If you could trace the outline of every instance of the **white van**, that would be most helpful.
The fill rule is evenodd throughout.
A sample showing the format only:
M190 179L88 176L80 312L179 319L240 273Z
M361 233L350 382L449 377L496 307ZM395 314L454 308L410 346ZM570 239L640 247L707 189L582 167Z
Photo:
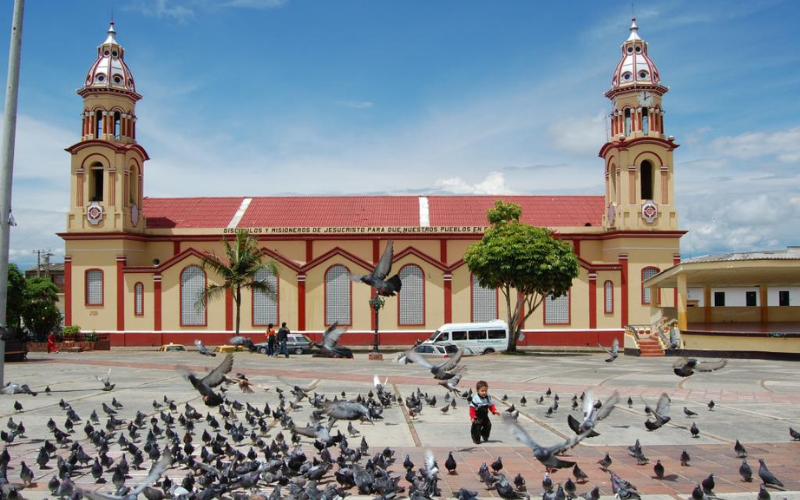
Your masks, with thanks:
M507 323L501 320L495 320L490 322L476 323L459 323L443 325L432 334L423 344L429 344L441 342L448 342L465 348L467 354L484 354L507 349L509 339L509 331Z

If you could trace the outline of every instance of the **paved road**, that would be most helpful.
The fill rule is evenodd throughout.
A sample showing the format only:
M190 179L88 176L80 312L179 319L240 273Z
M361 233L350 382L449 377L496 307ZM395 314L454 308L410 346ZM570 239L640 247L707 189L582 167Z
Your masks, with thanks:
M468 371L460 386L472 388L478 379L486 380L501 411L512 404L520 410L519 423L541 444L548 445L562 440L571 433L566 424L572 397L590 389L602 400L617 389L623 402L598 429L601 435L586 441L568 453L590 477L577 491L581 494L597 484L606 496L611 494L609 478L595 463L608 452L613 460L612 470L637 486L642 494L676 497L689 495L695 484L714 472L717 493L727 498L755 498L759 483L742 483L737 472L741 463L732 450L737 438L749 449L748 462L756 468L760 457L765 459L771 471L784 482L790 493L773 490L773 498L800 498L800 454L800 442L791 442L788 426L800 429L800 367L797 363L754 360L732 360L723 371L680 379L671 372L672 359L620 357L615 363L605 363L603 354L529 354L511 356L500 354L465 358ZM543 468L496 417L490 442L475 447L469 436L467 403L459 399L456 407L443 414L445 391L419 366L368 360L364 353L351 360L318 359L305 355L287 359L237 352L233 371L243 372L254 381L274 387L269 393L241 394L233 386L227 394L260 407L277 404L276 388L284 386L283 382L303 384L319 377L318 392L351 398L369 392L374 374L387 378L393 392L403 397L418 389L438 399L435 407L427 407L418 418L412 419L401 405L386 410L382 421L357 426L373 452L389 445L421 465L426 448L433 450L441 466L450 450L458 462L458 475L444 476L443 494L462 487L481 491L482 498L495 496L481 485L476 474L481 464L502 457L507 476L524 475L532 495L539 496ZM176 368L180 365L200 371L215 364L220 358L205 358L194 352L162 353L130 349L116 349L110 352L45 354L31 353L29 362L6 364L5 381L28 383L35 390L50 386L52 396L0 396L0 418L24 422L28 438L18 438L7 447L11 456L9 480L16 481L21 460L32 466L42 439L49 436L45 423L51 418L61 426L66 416L57 404L63 397L83 418L115 397L124 404L120 417L130 419L139 411L154 415L152 403L167 394L181 404L189 403L204 411L202 401ZM663 391L672 397L672 421L657 432L646 431L644 405L653 405ZM39 484L25 492L25 498L45 498L46 484L54 472L33 467ZM626 450L638 438L651 464L639 466ZM559 410L549 419L544 413L554 398L547 398L541 406L534 401L549 389L559 396ZM105 374L110 367L115 390L103 393L95 376ZM660 459L667 469L667 480L654 479L653 464ZM305 423L311 410L305 403L294 420ZM692 458L689 467L681 467L678 458L684 448ZM572 473L566 469L552 475L555 482L564 482ZM76 427L75 438L92 450L81 430L83 423ZM692 438L689 428L694 421L700 430L700 438ZM128 484L134 484L146 471L133 472ZM695 418L684 417L684 406L698 414ZM23 403L23 412L14 411L13 401ZM91 477L85 475L76 482L92 484ZM711 412L706 405L712 398L717 404ZM523 394L529 403L520 405Z

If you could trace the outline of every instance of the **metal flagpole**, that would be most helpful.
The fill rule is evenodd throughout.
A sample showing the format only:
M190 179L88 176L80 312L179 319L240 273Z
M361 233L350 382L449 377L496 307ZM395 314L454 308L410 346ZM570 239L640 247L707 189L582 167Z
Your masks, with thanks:
M24 4L24 0L15 0L12 24L9 57L5 106L3 125L2 143L0 147L2 158L0 165L0 325L6 326L8 268L9 257L11 198L18 97L18 92ZM4 386L5 341L0 338L0 387Z

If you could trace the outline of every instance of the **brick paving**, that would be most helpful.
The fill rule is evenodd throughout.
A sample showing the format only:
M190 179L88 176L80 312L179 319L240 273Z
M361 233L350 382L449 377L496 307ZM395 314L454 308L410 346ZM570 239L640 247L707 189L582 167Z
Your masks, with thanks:
M787 427L800 428L800 418L796 410L800 400L800 364L736 359L722 372L681 379L671 374L672 359L620 357L614 364L605 364L600 355L495 356L465 358L469 370L461 386L470 387L480 378L488 380L491 393L501 410L514 402L521 411L519 423L546 447L570 434L565 424L571 397L590 389L602 400L616 390L622 395L618 409L597 427L602 436L586 440L562 458L577 462L590 479L577 487L579 494L599 485L604 495L612 495L608 475L595 463L608 452L614 462L610 469L635 485L643 495L687 496L698 482L714 472L719 496L743 494L752 499L758 490L758 458L764 458L772 472L783 481L788 492L800 492L800 442L792 442ZM150 402L168 392L181 403L189 402L205 411L191 387L175 369L179 364L199 371L218 362L192 353L159 353L137 350L116 349L111 352L51 355L32 353L30 362L6 364L5 381L26 382L36 391L49 384L56 393L52 396L6 396L0 399L0 418L24 419L30 439L19 438L7 447L12 456L8 478L15 480L20 460L33 464L46 419L54 418L60 423L65 418L56 404L63 396L82 414L115 396L126 403L126 419L139 410L154 415ZM393 467L399 471L405 453L419 466L427 449L433 452L442 468L448 452L452 451L458 464L457 475L441 474L443 495L462 487L480 491L480 497L495 497L477 478L478 467L501 456L509 479L520 473L526 478L529 494L539 496L544 467L533 458L530 449L519 444L495 417L491 441L477 447L469 441L466 403L459 400L459 407L445 415L429 406L418 419L411 419L402 407L387 408L384 421L359 427L374 452L388 445L397 451L398 463ZM255 381L280 386L277 375L295 384L322 378L318 391L332 396L344 390L350 398L369 391L374 373L386 376L397 393L404 397L417 388L442 400L444 392L425 371L413 365L402 366L388 361L369 361L360 353L355 360L329 360L297 355L288 360L238 353L233 371L242 371ZM663 391L672 397L672 422L652 434L644 429L644 401L652 406ZM748 461L756 474L756 483L743 483L737 472L742 459L736 459L732 443L738 438L748 447ZM560 396L560 408L552 419L544 415L545 406L533 402L548 389ZM260 405L277 402L274 391L247 396L230 390L230 397ZM51 471L40 471L37 486L25 492L25 498L44 498ZM110 393L102 393L93 377L110 369L117 388ZM650 463L639 466L626 448L638 438ZM667 470L665 479L657 480L652 468L659 459ZM567 468L552 474L553 481L562 483L573 474ZM693 440L687 430L693 420L701 430L701 437ZM682 468L678 458L684 448L691 456L690 466ZM773 491L773 498L798 498L797 494ZM692 420L682 415L683 405L699 414ZM12 407L14 399L24 403L25 411L17 414ZM704 404L712 398L718 405L711 413ZM522 394L530 401L524 408L518 404ZM307 417L306 408L295 418L301 422ZM504 393L510 398L507 403L499 402ZM634 403L630 409L625 401L630 396ZM351 437L351 448L361 439Z

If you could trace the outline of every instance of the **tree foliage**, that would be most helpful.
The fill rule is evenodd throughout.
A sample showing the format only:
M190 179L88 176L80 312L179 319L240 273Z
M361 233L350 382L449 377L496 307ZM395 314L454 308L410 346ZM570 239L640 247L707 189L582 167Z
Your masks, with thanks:
M242 293L242 289L250 289L260 291L275 296L276 291L267 281L255 281L255 275L262 270L267 270L277 276L277 265L271 261L265 262L265 256L258 246L257 240L251 237L247 231L241 230L236 233L233 242L223 238L225 257L220 257L214 254L208 254L201 259L204 270L210 270L216 273L224 280L223 284L209 284L198 300L204 306L208 300L225 295L225 290L231 290L235 307L235 331L238 336L240 329L240 312Z
M578 276L579 264L571 245L554 237L551 231L519 222L522 210L519 205L498 200L493 208L488 211L487 217L491 225L485 232L482 240L469 246L464 256L465 262L482 287L500 290L505 299L509 321L510 336L507 351L514 352L521 332L521 325L542 303L547 296L555 298L565 295L571 287L573 279Z
M58 288L49 278L37 278L28 279L24 293L24 305L22 315L23 320L28 329L38 337L46 335L58 326L61 319L61 315L56 305L58 300Z
M7 295L6 314L6 321L5 326L18 332L21 332L21 326L25 304L25 291L27 283L25 277L16 264L10 263L8 269Z

